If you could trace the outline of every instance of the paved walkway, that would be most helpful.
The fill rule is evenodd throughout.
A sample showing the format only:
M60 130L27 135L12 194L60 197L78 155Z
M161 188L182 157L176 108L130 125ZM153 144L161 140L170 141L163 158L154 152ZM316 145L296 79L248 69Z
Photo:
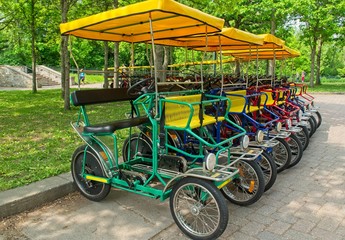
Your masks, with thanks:
M254 205L247 207L240 207L229 203L229 224L221 239L251 240L257 239L264 240L297 239L305 240L312 239L345 239L345 95L315 95L323 118L323 124L312 137L309 147L305 150L303 158L299 164L293 168L280 173L274 186ZM153 240L164 239L186 239L177 228L173 221L169 211L168 201L162 203L157 200L150 199L118 190L113 190L105 200L99 203L91 202L82 197L78 193L74 193L36 210L17 215L0 222L0 239L129 239L149 239Z

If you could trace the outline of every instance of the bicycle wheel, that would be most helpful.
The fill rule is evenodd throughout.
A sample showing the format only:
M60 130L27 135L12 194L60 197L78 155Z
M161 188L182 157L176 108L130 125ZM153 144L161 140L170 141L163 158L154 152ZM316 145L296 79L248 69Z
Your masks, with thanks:
M183 233L192 239L217 239L226 229L228 221L228 208L225 200L216 186L210 182L202 179L190 177L186 177L175 184L170 195L170 208L172 216L177 225Z
M288 137L287 142L291 150L291 154L292 154L290 163L288 167L287 168L293 167L299 163L303 155L303 147L300 141L296 135L295 134L291 134L289 138Z
M152 141L146 135L139 133L135 133L128 137L126 138L123 145L122 149L123 159L124 161L128 161L128 157L130 159L134 158L134 156L137 156L152 157Z
M265 181L265 191L269 190L272 187L276 180L277 176L277 168L275 163L270 155L264 151L261 155L261 159L258 163L263 173Z
M311 115L310 117L314 123L314 133L315 133L318 127L318 123L314 115Z
M322 117L320 113L321 112L315 111L317 112L312 112L312 117L313 115L316 120L317 124L316 128L319 128L322 122Z
M316 129L317 124L316 120L314 116L310 116L308 121L310 121L311 125L313 125L312 131L310 137L315 133L317 128Z
M83 168L83 164L84 152L86 157L85 161L85 165L84 172L91 175L102 177L106 177L102 164L93 150L88 147L85 153L86 144L77 148L74 153L72 157L71 167L71 171L74 182L81 193L84 196L88 199L94 201L100 201L106 197L109 194L111 187L109 184L99 182L85 179L82 175Z
M303 129L302 130L302 131L296 133L296 135L300 141L302 145L304 151L307 147L308 147L310 139L309 138L309 134L308 130L306 126L298 126Z
M263 173L261 169L257 163L253 161L240 160L234 164L234 168L235 167L239 169L239 174L238 178L233 179L233 180L221 189L221 191L226 198L231 202L235 204L243 206L247 206L252 204L259 200L264 192L265 186L265 181Z
M279 143L275 146L273 147L272 156L273 159L276 164L278 173L282 171L287 168L290 164L292 156L291 155L291 150L289 146L285 140L280 138L276 138L276 139Z
M309 138L310 138L314 130L314 122L310 119L309 118L306 122L306 124L307 122L306 127L308 131Z

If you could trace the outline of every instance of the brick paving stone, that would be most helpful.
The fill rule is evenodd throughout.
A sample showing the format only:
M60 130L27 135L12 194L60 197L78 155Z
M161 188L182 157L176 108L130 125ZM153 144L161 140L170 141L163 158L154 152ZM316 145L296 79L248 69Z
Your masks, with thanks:
M316 225L317 224L310 221L302 219L298 219L300 220L296 220L298 221L292 225L292 229L296 230L303 233L309 233Z
M283 235L283 236L285 239L294 240L313 240L317 239L317 238L305 233L300 232L292 229L288 229Z
M292 224L296 222L297 222L298 218L293 215L289 214L291 213L286 213L279 212L272 215L272 218L288 223Z
M257 222L251 221L240 229L241 232L252 236L256 236L256 235L264 230L266 226L262 224Z
M338 227L335 231L336 234L342 236L344 240L345 238L345 226L338 226Z
M240 227L232 223L230 223L228 224L226 229L221 237L221 239L227 239L240 229Z
M318 224L317 227L328 231L332 231L333 232L338 227L341 222L341 219L333 218L325 217L327 218L323 218Z
M262 231L264 232L260 232L257 236L258 239L263 240L283 240L287 239L283 237L283 236L266 231Z
M291 224L284 222L278 220L278 221L273 222L270 226L265 229L266 230L276 234L280 234L280 235L282 234L291 227Z
M251 215L246 218L249 220L251 220L265 225L269 225L276 220L270 216L265 216L258 213L255 214Z
M249 235L238 231L236 232L232 235L225 239L228 240L259 240L256 238L251 236L247 236Z
M295 213L294 212L294 217L310 221L311 222L316 223L320 222L322 218L321 216L317 216L317 214L311 214L310 212L306 212L302 210L300 211L299 211Z
M342 235L336 234L335 232L329 231L316 227L311 231L311 233L313 237L317 237L319 239L323 239L338 240L342 240L344 239Z
M242 216L231 215L231 214L230 212L229 218L229 222L231 222L231 223L236 225L240 227L244 226L250 222L250 221L246 219Z
M344 204L341 204L332 202L328 202L324 204L317 213L317 214L322 216L325 217L343 218L345 215L345 211Z
M265 205L263 206L256 211L256 213L267 216L270 216L277 211L277 208L273 206L267 205Z

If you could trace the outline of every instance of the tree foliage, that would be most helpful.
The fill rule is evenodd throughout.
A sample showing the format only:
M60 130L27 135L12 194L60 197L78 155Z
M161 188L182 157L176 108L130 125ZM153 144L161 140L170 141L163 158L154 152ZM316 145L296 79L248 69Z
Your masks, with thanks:
M225 19L225 25L229 27L235 27L258 34L263 33L272 33L285 40L287 45L300 51L302 56L291 61L291 71L297 72L306 71L307 77L314 76L318 69L320 74L336 76L343 74L344 64L344 57L345 32L344 21L345 3L341 0L271 0L264 1L258 0L214 0L210 1L198 0L178 0L178 1L216 16ZM30 27L27 17L31 15L29 5L31 1L19 0L0 0L0 64L21 65L32 66L31 36ZM36 63L58 68L60 65L60 39L59 24L61 23L60 0L35 0L35 30L36 38L35 49L37 56ZM71 37L72 52L79 66L88 69L102 69L104 65L104 43L99 41L89 41ZM77 0L71 5L67 17L69 21L113 8L114 0ZM135 65L149 65L147 53L147 46L143 44L135 44ZM125 43L119 43L119 65L129 65L131 61L131 44ZM174 49L170 58L177 62L183 63L185 59L185 50ZM109 42L109 66L113 66L114 44ZM138 2L138 0L118 0L119 7ZM318 53L320 53L320 63L316 62ZM72 61L71 68L77 68ZM195 56L196 60L200 57L196 52Z

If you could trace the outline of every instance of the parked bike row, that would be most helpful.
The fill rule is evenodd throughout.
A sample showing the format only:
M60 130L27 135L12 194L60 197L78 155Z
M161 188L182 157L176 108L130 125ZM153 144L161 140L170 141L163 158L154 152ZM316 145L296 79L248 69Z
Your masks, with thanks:
M321 116L314 104L314 98L308 93L306 85L271 79L270 85L262 85L256 76L256 83L248 78L238 78L227 76L221 71L219 77L206 76L202 71L189 80L177 78L164 82L158 81L156 67L153 75L127 84L126 88L79 90L71 93L71 102L80 108L78 119L70 124L85 143L73 153L71 165L72 176L81 194L93 201L100 201L108 195L112 187L163 201L169 198L171 214L177 225L185 235L193 239L215 239L222 235L229 223L229 213L226 200L242 206L247 206L258 202L262 195L273 186L277 178L277 173L297 165L303 159L303 150L308 147L309 139L320 125L322 121ZM224 20L209 15L171 0L150 0L66 23L60 26L62 34L97 40L136 42L151 42L154 56L154 44L161 44L179 47L187 47L196 51L217 51L222 57L222 50L236 49L231 53L241 58L252 57L252 45L255 49L256 60L261 54L279 49L277 56L282 56L286 51L290 57L295 53L284 46L284 42L272 36L258 36L231 28L223 28ZM101 112L104 122L95 123L90 120L90 105L120 102L130 102L131 110L126 118L119 120L109 119ZM128 136L121 147L119 145L118 130L128 129ZM112 145L106 144L103 138L111 139ZM251 51L237 51L247 48Z

